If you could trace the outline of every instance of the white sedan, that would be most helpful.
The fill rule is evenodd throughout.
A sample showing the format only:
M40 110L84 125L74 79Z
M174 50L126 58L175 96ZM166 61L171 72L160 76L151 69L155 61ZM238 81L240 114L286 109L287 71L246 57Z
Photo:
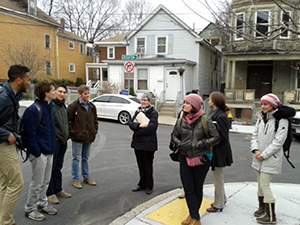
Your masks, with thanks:
M98 118L101 118L117 120L121 123L124 124L128 124L128 123L140 105L140 100L134 96L117 94L104 94L91 100L96 107L97 109L97 114Z

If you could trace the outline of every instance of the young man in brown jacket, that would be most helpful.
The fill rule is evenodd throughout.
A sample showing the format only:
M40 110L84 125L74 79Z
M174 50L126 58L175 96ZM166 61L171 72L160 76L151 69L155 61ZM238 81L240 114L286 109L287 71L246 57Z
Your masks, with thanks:
M83 182L93 186L97 184L89 177L89 165L88 163L90 152L91 143L93 142L96 136L98 129L98 120L96 110L96 108L93 103L89 102L89 97L90 95L88 86L81 85L78 89L79 98L68 106L69 126L69 130L70 136L72 140L72 152L73 156L72 161L72 170L73 186L81 190L82 186L79 181L79 162L81 157L82 163L81 162L82 167L81 169L83 178Z

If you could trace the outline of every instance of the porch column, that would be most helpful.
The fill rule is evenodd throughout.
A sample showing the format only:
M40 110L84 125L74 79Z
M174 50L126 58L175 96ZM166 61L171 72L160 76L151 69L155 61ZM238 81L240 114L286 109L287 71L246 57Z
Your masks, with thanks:
M88 67L86 64L86 83L88 83L89 78Z
M232 61L232 66L231 81L231 89L235 89L235 77L236 73L235 75L236 71L236 61Z
M230 88L230 84L231 72L231 61L228 60L227 63L226 79L225 89L229 89Z

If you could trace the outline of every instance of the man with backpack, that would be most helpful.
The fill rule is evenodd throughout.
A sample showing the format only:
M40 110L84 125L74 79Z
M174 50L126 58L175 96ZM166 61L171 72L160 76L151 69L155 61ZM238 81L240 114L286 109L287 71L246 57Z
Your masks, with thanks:
M22 92L26 92L30 84L30 71L27 67L20 65L14 65L9 68L8 75L9 80L4 83L3 88L0 88L0 165L0 181L1 185L0 190L0 225L14 225L16 224L13 218L13 214L16 203L23 189L23 181L22 172L19 164L18 151L16 145L18 135L16 134L19 116L18 117L19 102L22 98Z
M38 98L35 103L26 109L22 118L22 121L24 128L22 135L23 143L26 147L29 154L29 158L32 168L32 175L28 193L27 202L25 206L25 216L36 221L41 221L45 219L45 216L37 210L45 212L50 215L54 215L58 212L49 204L46 193L50 180L51 175L53 158L56 148L56 137L55 126L53 116L53 107L52 100L56 99L55 84L47 80L42 80L36 84L34 92L37 98ZM39 119L41 114L41 120Z
M97 184L90 178L89 169L89 159L91 143L94 141L98 130L98 121L96 109L95 105L89 101L90 94L89 89L86 85L80 85L78 89L79 98L68 106L69 126L69 130L70 136L72 140L72 152L73 156L72 161L72 175L73 181L72 183L75 188L79 189L83 188L79 180L79 163L81 159L81 169L83 178L83 182L89 185L95 186Z

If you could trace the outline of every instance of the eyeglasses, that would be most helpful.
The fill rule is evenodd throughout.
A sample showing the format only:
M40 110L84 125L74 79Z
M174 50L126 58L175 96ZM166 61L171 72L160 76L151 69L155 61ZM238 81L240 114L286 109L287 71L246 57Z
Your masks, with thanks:
M148 99L141 99L142 102L144 102L148 101Z

